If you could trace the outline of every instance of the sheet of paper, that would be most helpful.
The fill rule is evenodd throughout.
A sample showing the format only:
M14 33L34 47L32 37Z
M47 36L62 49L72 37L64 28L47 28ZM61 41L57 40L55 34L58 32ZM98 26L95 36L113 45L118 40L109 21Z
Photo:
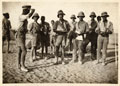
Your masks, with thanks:
M83 37L81 36L77 36L76 39L79 40L83 40Z

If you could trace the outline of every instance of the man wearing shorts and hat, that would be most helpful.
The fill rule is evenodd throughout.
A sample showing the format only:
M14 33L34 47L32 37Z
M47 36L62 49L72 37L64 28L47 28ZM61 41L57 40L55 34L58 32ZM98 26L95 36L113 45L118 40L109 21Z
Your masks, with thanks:
M36 58L36 54L37 46L39 40L37 39L41 36L39 36L40 32L40 26L38 22L37 22L39 18L39 17L38 13L35 13L32 18L34 20L29 26L31 35L32 35L31 41L32 43L32 49L31 54L33 62Z
M27 72L28 70L25 65L25 59L27 51L26 50L25 43L26 39L27 27L28 22L27 19L31 17L35 10L36 9L31 9L31 6L29 5L26 5L22 6L23 10L22 14L19 16L19 25L16 36L16 40L18 48L18 67L23 71Z
M70 30L68 34L68 38L67 47L69 44L70 48L69 46L69 51L72 51L72 47L73 43L72 45L72 39L76 38L75 37L75 31L76 27L75 27L77 22L75 21L76 17L74 14L72 15L70 16L72 17L70 17L72 21L70 23Z
M57 60L56 59L56 64L58 64L58 57L59 51L59 47L62 46L62 54L61 61L62 59L62 64L65 64L64 58L65 48L67 37L67 33L68 33L70 29L70 25L69 25L68 21L67 21L63 18L65 14L62 10L59 10L58 13L57 17L60 19L56 21L54 25L54 28L53 29L56 34L56 41L55 48L56 46L55 50L56 48L55 53L55 57Z
M95 31L97 27L97 21L95 19L96 16L95 12L91 12L90 16L88 16L92 19L89 21L88 20L89 30L86 34L86 38L84 40L84 49L87 49L86 48L86 47L90 41L91 45L91 60L95 60L96 59L96 55L97 43L97 39L98 35ZM85 51L87 50L83 50Z
M3 13L4 19L3 17L2 23L2 27L3 33L2 31L3 35L2 33L3 44L1 45L4 45L4 41L7 40L7 53L11 52L9 51L9 47L10 35L11 23L9 19L8 21L9 17L9 13Z
M102 63L103 66L107 64L106 60L107 52L107 48L109 40L109 34L112 34L113 32L113 23L109 21L108 21L107 17L109 17L108 13L107 12L103 12L102 11L101 16L102 19L97 28L96 31L99 35L98 35L97 50L97 62L94 62L98 64L100 60L101 56L102 56ZM101 49L102 51L102 55L101 54Z
M83 51L83 41L85 37L84 38L84 34L86 34L86 30L87 31L89 27L88 28L88 23L83 20L84 16L85 18L84 12L80 11L82 12L79 12L77 18L78 16L79 20L77 23L76 26L75 34L76 32L76 37L73 41L73 58L71 62L75 62L75 61L77 57L77 50L78 52L78 60L80 64L83 64L84 55L85 53Z

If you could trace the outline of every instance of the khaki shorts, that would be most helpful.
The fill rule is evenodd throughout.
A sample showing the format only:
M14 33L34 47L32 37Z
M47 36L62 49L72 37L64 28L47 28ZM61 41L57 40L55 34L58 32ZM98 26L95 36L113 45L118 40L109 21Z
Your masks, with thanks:
M59 46L61 45L64 46L66 45L67 38L67 35L57 35L56 38L56 44L54 45Z

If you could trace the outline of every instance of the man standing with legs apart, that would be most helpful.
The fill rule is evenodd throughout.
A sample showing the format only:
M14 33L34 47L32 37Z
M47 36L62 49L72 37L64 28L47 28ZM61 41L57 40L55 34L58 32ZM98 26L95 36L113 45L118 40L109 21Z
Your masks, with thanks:
M10 42L9 44L10 40L10 35L11 23L9 19L8 21L9 17L9 13L4 13L3 15L4 17L2 21L2 27L3 33L2 31L3 35L2 37L3 41L2 45L4 46L4 41L7 40L7 53L11 52L9 50L9 46Z
M58 57L59 51L59 47L62 46L62 54L61 61L62 59L62 64L65 64L64 58L65 54L64 56L65 52L65 47L67 38L67 34L70 29L70 25L69 25L68 21L64 20L64 18L63 18L65 14L62 10L59 10L58 13L57 18L58 16L59 20L55 22L54 27L54 32L56 32L56 45L55 43L56 49L55 47L56 51L55 49L56 54L55 52L55 57L57 60L56 59L56 64L58 64Z
M88 29L88 23L83 20L83 19L85 16L83 12L81 12L83 11L79 12L77 18L78 16L79 20L76 25L76 31L75 29L76 37L73 41L73 61L75 61L77 56L77 50L78 52L78 60L80 64L83 64L84 55L85 53L83 51L83 46L84 34L86 34L86 32Z
M19 25L16 36L16 40L18 47L18 62L19 60L18 64L19 68L23 71L27 72L28 70L25 65L25 59L27 51L26 50L25 43L26 39L27 27L28 22L27 19L31 17L35 10L36 9L32 9L31 8L31 6L29 5L24 5L26 6L22 6L23 10L22 14L19 16ZM30 8L31 9L31 11L30 13Z
M109 34L112 34L113 32L113 26L112 22L108 21L107 17L109 17L110 16L106 13L108 12L102 12L101 15L102 19L97 28L96 31L99 35L98 36L97 50L97 62L96 62L98 65L101 55L101 49L102 51L102 65L106 65L106 60L107 52L107 48L109 40Z
M89 30L86 34L86 38L84 40L84 48L85 50L83 51L86 51L86 48L89 42L91 43L91 60L95 60L96 59L96 55L97 43L97 39L98 35L95 31L97 27L97 21L95 19L96 15L95 12L91 12L90 16L91 20L89 22L88 20Z
M37 22L39 18L39 17L38 13L35 13L32 18L34 21L35 22L32 22L29 26L31 35L32 35L31 41L32 43L32 49L31 54L32 60L33 62L36 58L37 60L36 55L37 46L39 42L38 37L41 37L39 36L40 30L40 26L38 22Z
M42 50L42 59L43 57L44 56L45 56L45 60L46 59L49 57L47 57L48 51L48 47L50 44L50 33L49 35L50 31L50 27L49 23L45 22L45 16L41 16L41 22L40 27L42 32L41 33L41 40ZM44 55L43 55L44 53L44 47L45 49L45 53L46 51L45 55Z

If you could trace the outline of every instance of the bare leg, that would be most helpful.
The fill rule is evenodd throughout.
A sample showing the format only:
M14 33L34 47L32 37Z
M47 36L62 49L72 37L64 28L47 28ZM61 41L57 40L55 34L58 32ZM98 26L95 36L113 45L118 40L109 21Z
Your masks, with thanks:
M21 68L21 52L22 52L20 47L18 47L18 68Z
M7 53L9 53L9 41L7 41Z
M25 46L21 46L22 53L21 54L21 65L24 69L25 67L25 59L27 51L26 50Z
M43 59L44 49L44 44L42 44L42 57Z

